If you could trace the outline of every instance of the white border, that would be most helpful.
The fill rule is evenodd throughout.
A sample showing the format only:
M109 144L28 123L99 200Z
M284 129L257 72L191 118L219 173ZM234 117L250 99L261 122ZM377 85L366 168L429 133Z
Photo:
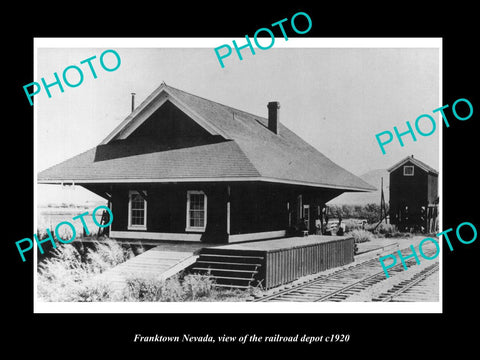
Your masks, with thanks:
M429 303L382 303L372 302L352 303L348 302L334 303L285 303L214 302L204 303L200 302L170 303L116 303L112 302L98 303L69 303L41 302L37 301L37 280L35 270L37 266L37 247L34 246L34 313L442 313L443 301L443 282L440 276L439 302ZM170 48L213 48L226 44L231 44L232 40L245 41L246 38L88 38L34 38L34 79L37 79L37 49L41 47L72 48L87 48L96 47L119 48L155 48L159 47ZM443 43L442 38L289 38L288 42L282 38L277 38L273 47L280 48L439 48L439 106L443 105L442 99ZM443 230L442 210L443 176L443 127L440 126L440 148L439 155L440 161L439 192L440 196L439 211L439 228ZM33 182L37 185L37 107L34 106L34 171ZM34 185L34 234L37 227L37 189ZM440 274L443 274L443 261L440 253Z
M439 126L439 165L438 188L439 203L438 207L439 229L441 231L443 231L443 126ZM443 313L443 276L444 272L443 265L443 241L439 241L440 248L439 261L439 295L440 313ZM439 55L439 105L443 107L443 40L440 38ZM438 114L439 124L441 124L442 118Z
M34 313L256 313L334 313L442 313L439 303L433 302L412 303L352 302L317 302L294 302L284 303L268 302L264 303L242 302L144 302L137 303L107 302L95 303L37 302Z
M224 44L231 44L234 39L238 43L245 41L245 37L241 38L48 38L34 38L34 47L79 48L104 47L127 48L155 48L159 47L168 48L212 48L212 55L214 48ZM442 48L442 38L403 38L399 37L389 38L338 38L290 37L286 42L283 37L276 37L273 48L386 48Z

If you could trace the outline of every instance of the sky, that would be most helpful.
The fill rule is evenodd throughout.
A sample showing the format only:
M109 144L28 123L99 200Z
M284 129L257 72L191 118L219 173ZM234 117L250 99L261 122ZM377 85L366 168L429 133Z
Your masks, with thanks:
M223 44L232 44L230 39L223 38L204 41L180 39L164 44L163 40L125 41L104 39L100 42L87 39L78 43L73 39L37 43L35 82L44 77L47 84L54 81L54 71L61 77L66 66L77 65L83 70L84 80L77 88L65 86L62 94L57 85L50 88L52 97L48 98L44 89L34 98L36 115L36 168L38 172L98 145L131 111L131 93L136 92L135 103L139 104L164 81L169 85L211 100L267 118L267 102L280 101L280 121L333 161L356 175L361 175L371 170L388 168L407 156L412 155L439 170L439 144L441 121L432 111L441 106L440 49L436 46L405 42L396 43L394 38L366 44L330 40L325 43L323 39L289 39L288 43L277 38L274 46L267 50L256 49L255 56L247 49L242 50L243 60L239 60L234 50L230 57L224 59L225 69L221 67L212 49ZM396 139L385 147L386 152L384 156L375 138L375 134L398 127L401 132L407 129L406 120L414 126L416 118L424 113L433 116L437 123L437 130L429 137L418 136L415 143L409 135L404 137L405 146L401 147ZM59 202L81 202L100 198L78 186L64 190L58 185L37 185L38 203ZM99 56L107 49L113 49L120 55L121 63L117 70L109 72L100 67ZM92 63L98 76L95 80L87 65L79 62L96 55ZM111 54L106 54L104 58L107 67L114 67L117 59ZM419 127L426 133L432 128L429 122L422 122ZM78 82L75 71L69 71L68 78L72 83Z

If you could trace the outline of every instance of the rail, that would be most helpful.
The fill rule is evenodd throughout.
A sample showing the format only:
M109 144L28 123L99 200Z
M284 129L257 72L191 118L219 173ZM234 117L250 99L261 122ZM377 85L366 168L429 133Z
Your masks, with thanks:
M439 265L440 264L436 263L424 269L419 273L411 279L405 281L398 285L399 288L391 294L387 296L380 296L376 299L374 301L390 302L413 287L426 279L430 276L436 273L439 269Z
M328 275L322 275L305 283L293 286L270 295L263 296L253 300L255 302L280 301L304 301L317 302L330 300L333 301L341 301L355 293L358 293L375 284L386 279L383 269L378 272L379 263L378 259L374 258L353 266L340 270ZM391 276L396 273L405 271L402 264L398 264L390 269ZM405 262L408 268L417 263L413 259L409 259ZM425 256L432 256L437 250L427 249Z

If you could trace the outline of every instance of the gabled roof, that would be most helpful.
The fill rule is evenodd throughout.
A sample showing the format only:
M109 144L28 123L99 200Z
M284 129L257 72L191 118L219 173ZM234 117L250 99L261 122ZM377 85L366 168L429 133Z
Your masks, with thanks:
M268 120L264 118L185 92L163 83L95 148L41 172L38 176L39 183L55 183L71 181L78 183L194 181L264 181L296 184L339 189L347 191L363 191L376 190L372 186L333 162L282 124L279 125L279 134L274 133L268 129ZM177 149L157 149L152 145L148 152L131 150L125 154L125 146L133 147L138 146L124 140L152 114L168 100L208 132L221 138L221 142ZM103 159L97 155L103 151L118 155Z
M412 155L405 158L388 169L389 173L397 169L408 162L410 162L422 169L428 173L431 173L437 175L439 174L438 171L421 161L417 159Z
M167 101L169 101L195 121L212 135L220 135L229 140L229 136L215 125L212 121L207 120L197 113L194 108L188 106L175 95L175 89L163 83L151 94L130 114L100 143L102 144L106 144L114 140L125 139Z

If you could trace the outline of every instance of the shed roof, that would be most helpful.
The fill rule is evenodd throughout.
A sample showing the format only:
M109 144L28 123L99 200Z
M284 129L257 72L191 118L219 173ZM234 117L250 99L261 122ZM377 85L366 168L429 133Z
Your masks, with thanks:
M264 118L188 93L163 83L97 146L83 153L39 173L38 178L39 183L57 183L66 182L89 183L129 182L206 181L267 181L341 189L347 191L363 191L376 190L372 186L333 162L282 124L279 124L279 134L274 133L268 129L268 120ZM220 136L220 142L177 149L155 148L155 145L138 145L125 141L154 111L163 105L167 100L171 102L211 134ZM137 146L150 146L149 151L134 151ZM98 156L102 151L115 155L104 158ZM124 151L128 145L129 151Z

